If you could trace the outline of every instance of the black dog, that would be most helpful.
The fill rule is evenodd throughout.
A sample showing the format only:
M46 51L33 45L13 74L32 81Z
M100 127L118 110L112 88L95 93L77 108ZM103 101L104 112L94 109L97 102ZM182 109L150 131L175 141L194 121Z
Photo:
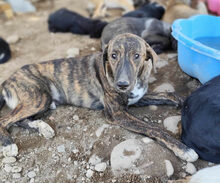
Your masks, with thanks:
M0 64L4 63L10 59L11 57L11 53L9 45L4 39L0 38Z
M137 9L133 11L127 13L122 16L124 17L128 17L145 18L149 17L154 18L161 19L165 11L164 7L163 7L157 3L155 2L151 3L146 3L142 6L141 6Z
M184 103L182 111L182 141L189 147L193 148L198 154L202 159L215 163L220 163L220 76L218 76L206 83L201 87L190 95Z
M75 12L70 11L64 8L62 8L51 14L50 15L48 21L48 27L50 32L69 32L77 34L86 35L90 35L91 38L99 38L101 35L103 29L107 24L108 23L103 21L97 20L93 20L89 18L84 17Z

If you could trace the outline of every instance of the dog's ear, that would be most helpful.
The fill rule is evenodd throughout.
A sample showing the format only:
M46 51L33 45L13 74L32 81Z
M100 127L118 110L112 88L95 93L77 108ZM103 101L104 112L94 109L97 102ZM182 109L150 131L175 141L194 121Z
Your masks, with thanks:
M102 56L103 65L105 73L106 73L106 64L108 60L108 45L106 45L103 51Z
M156 63L158 59L158 57L154 50L152 49L148 43L145 43L146 47L146 57L147 55L146 60L147 62L150 58L151 59L155 74L156 72Z

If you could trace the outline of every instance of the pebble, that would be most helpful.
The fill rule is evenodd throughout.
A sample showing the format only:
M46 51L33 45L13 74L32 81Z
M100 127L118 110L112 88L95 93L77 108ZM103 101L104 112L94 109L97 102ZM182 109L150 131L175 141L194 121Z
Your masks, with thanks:
M150 105L149 108L150 110L155 111L159 108L155 105Z
M196 171L197 171L195 167L192 163L188 162L184 168L186 171L188 173L192 175L196 173Z
M36 175L37 174L33 171L29 171L31 172L28 172L27 176L30 178L34 178Z
M30 183L34 183L35 182L34 178L31 178L29 182Z
M57 147L57 151L60 153L64 153L65 151L65 146L63 145L61 145Z
M7 38L7 42L10 44L14 44L18 42L20 39L21 38L17 35L12 35Z
M175 134L179 133L178 132L178 124L180 121L181 120L181 116L179 115L177 116L171 116L166 118L163 122L165 128Z
M177 54L175 53L170 53L168 54L167 55L168 59L172 59L177 57Z
M74 165L78 166L76 165L78 165L78 161L74 161Z
M168 63L166 60L159 59L157 63L156 61L156 68L160 69L161 68L169 64Z
M32 121L29 123L27 124L32 128L34 128L38 130L40 135L41 135L47 139L49 139L55 136L55 133L52 127L42 120L34 120L36 121Z
M86 177L91 178L93 175L94 173L95 172L90 169L88 169L86 173Z
M168 177L172 176L174 172L174 169L172 163L168 160L164 160L166 168L166 173Z
M67 51L67 58L74 57L78 56L79 54L79 48L69 48Z
M161 92L174 92L175 90L173 86L169 83L164 83L158 86L154 89L154 92L160 93Z
M19 173L14 173L12 176L12 178L17 179L21 178L21 174Z
M4 166L4 170L8 173L11 172L12 168L9 164L7 164Z
M74 115L73 118L73 120L78 121L79 119L78 115Z
M18 173L22 171L22 167L17 166L13 166L11 170L11 172L16 173Z
M147 144L153 142L153 140L147 137L143 137L145 138L142 138L142 141Z
M142 150L138 143L138 140L134 139L129 139L120 143L114 147L111 153L110 162L111 160L111 167L113 171L114 172L124 169L128 169L134 166L135 166L135 162L141 157ZM129 152L129 154L126 154L126 152Z
M93 46L91 49L91 51L95 51L96 50Z
M95 170L98 172L104 172L105 171L107 166L105 162L100 163L95 165Z
M149 78L149 83L152 83L156 81L157 79L155 77L151 76Z
M90 158L88 162L90 163L88 164L95 165L99 163L101 163L101 159L95 154L93 154Z
M16 158L14 157L6 157L2 159L2 163L6 164L10 164L16 162Z
M9 144L11 145L4 146L3 149L3 155L6 157L10 157L19 155L18 154L18 148L16 144Z
M108 124L104 124L95 131L97 132L95 132L97 137L100 137L104 130L110 126Z

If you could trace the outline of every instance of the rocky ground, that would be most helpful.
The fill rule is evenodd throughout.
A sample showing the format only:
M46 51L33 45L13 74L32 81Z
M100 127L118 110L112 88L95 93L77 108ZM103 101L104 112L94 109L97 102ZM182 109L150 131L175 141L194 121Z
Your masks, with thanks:
M15 158L4 158L0 147L0 182L60 182L72 182L116 183L133 182L137 183L146 182L152 183L167 182L174 182L179 179L184 179L203 167L212 165L199 159L196 163L186 163L175 157L173 153L146 137L129 132L117 126L112 125L107 122L102 111L96 111L70 106L61 106L54 110L48 112L40 119L50 125L55 133L55 137L48 139L44 138L34 131L25 130L14 125L9 129L14 140L19 147L19 155ZM7 20L1 17L0 22L0 35L11 42L12 55L12 59L7 63L0 65L0 84L12 73L18 68L26 64L33 63L76 55L82 56L100 50L100 40L95 39L91 39L87 36L80 36L67 33L63 34L59 33L55 34L49 33L47 27L47 18L50 12L62 7L67 7L84 15L88 16L86 9L88 1L84 0L79 1L75 0L55 0L54 8L48 3L43 1L36 4L38 9L36 13L22 15L18 15L11 20ZM157 65L158 69L157 73L152 75L149 87L151 91L174 91L179 95L183 97L187 96L200 85L198 81L188 76L181 71L177 63L177 54L168 52L160 55L160 60ZM180 130L180 120L181 110L174 107L164 106L150 106L139 108L129 108L130 112L139 117L145 120L149 120L153 123L160 123L161 127L165 127L177 138L179 138ZM7 113L8 109L4 108L0 114L1 116Z

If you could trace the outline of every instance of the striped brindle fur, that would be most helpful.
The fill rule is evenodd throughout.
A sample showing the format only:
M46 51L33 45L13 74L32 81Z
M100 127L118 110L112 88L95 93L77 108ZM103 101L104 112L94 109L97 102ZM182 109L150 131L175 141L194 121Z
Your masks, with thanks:
M1 85L0 104L4 101L12 110L10 113L0 118L0 139L5 147L17 146L13 142L6 128L16 122L22 123L25 119L40 113L44 112L50 108L55 109L57 105L63 105L68 104L93 109L104 109L105 113L113 123L117 124L129 130L146 135L157 140L158 142L163 144L171 150L179 157L184 160L193 161L197 159L196 153L174 138L167 132L161 129L155 123L146 123L131 115L127 111L127 105L132 104L148 105L151 104L178 104L172 96L167 99L164 94L156 95L142 96L147 92L148 84L148 79L157 59L157 56L150 46L141 38L135 35L126 33L117 36L109 42L103 53L96 53L85 57L79 58L58 59L38 64L27 65L23 67L16 72Z

